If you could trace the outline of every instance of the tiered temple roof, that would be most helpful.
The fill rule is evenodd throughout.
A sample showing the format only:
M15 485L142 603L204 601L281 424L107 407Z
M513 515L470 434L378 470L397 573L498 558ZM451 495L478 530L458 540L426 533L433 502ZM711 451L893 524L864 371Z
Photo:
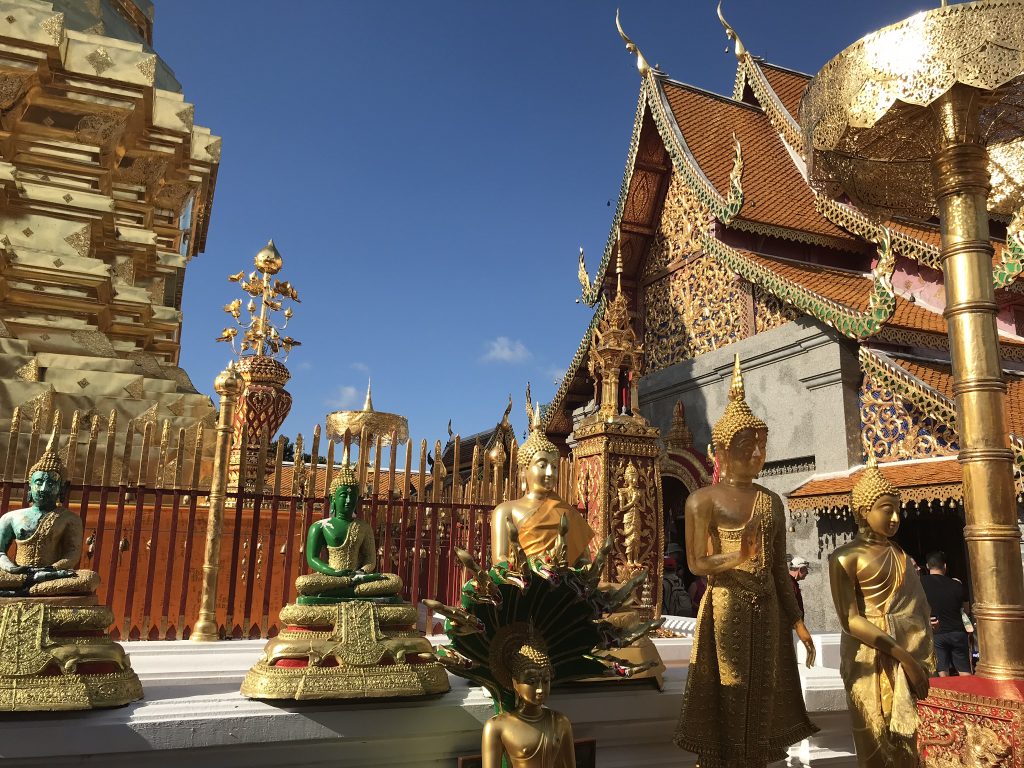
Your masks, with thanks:
M952 408L946 326L943 317L938 229L933 222L874 221L842 200L826 198L807 183L804 139L796 116L809 76L762 61L748 53L730 29L739 62L731 98L674 81L638 56L641 87L624 177L606 248L592 283L582 276L583 298L596 313L546 414L545 425L553 439L564 439L572 427L570 413L590 399L593 389L586 376L592 329L601 315L614 278L610 268L615 240L622 231L626 289L647 350L646 374L805 315L862 345L861 360L866 386L883 377L886 397L906 398L907 416L945 431L941 440L915 448L915 455L955 454L955 423L928 410L918 391L918 382L937 393L932 405ZM993 221L994 283L1001 308L1000 327L1003 360L1010 370L1024 364L1024 340L1017 333L1014 310L1024 310L1015 280L1024 265L1024 238L1005 222ZM880 459L908 459L906 446L889 449ZM1022 458L1021 427L1010 427L1016 452ZM691 300L694 285L701 285L699 298ZM1011 399L1020 380L1011 381Z
M169 420L173 426L189 427L201 419L212 424L213 408L178 365L182 317L180 309L186 266L204 248L221 151L221 139L194 122L195 107L185 100L171 71L152 49L152 4L145 0L95 0L88 2L0 1L0 186L4 200L0 216L0 406L4 420L18 406L24 419L39 412L45 419L54 408L107 418L111 412L138 423Z

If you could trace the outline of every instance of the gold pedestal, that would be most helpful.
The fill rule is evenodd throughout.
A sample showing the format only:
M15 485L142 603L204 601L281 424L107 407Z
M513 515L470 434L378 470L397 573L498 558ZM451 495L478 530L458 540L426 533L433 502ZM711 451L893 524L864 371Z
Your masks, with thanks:
M33 711L81 710L119 706L143 698L142 686L122 648L105 633L115 618L108 607L95 604L95 597L37 599L8 598L0 600L0 711L26 712Z
M415 607L407 603L382 603L365 600L352 600L333 605L311 606L289 605L282 609L280 619L285 628L278 636L268 641L261 659L249 671L241 687L242 696L259 699L351 699L428 696L447 692L450 688L446 671L436 659L430 642L415 629L417 615Z

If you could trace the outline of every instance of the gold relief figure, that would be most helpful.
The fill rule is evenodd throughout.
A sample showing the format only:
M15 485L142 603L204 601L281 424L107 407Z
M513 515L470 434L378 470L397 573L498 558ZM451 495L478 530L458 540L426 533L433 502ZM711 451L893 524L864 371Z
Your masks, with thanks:
M625 550L627 563L635 563L639 562L641 540L642 533L640 516L641 512L642 493L638 486L638 471L634 463L630 462L623 473L624 485L617 490L619 509L622 516L625 538Z
M859 766L867 768L890 766L905 768L919 765L914 737L917 721L915 699L926 698L934 665L930 609L916 569L904 551L891 538L900 526L900 492L884 478L872 457L864 474L852 491L852 506L859 530L854 540L838 548L830 557L830 580L834 604L844 631L841 642L841 674L847 689Z
M680 720L675 738L677 745L698 755L701 768L757 768L785 757L787 747L818 731L809 720L803 702L791 632L795 629L806 648L808 666L814 665L815 649L796 602L786 567L784 513L780 496L753 482L764 464L768 426L752 413L744 398L743 380L737 355L726 410L712 430L712 441L722 475L720 483L697 490L689 496L685 509L687 560L693 574L708 576L708 587L700 606Z
M539 405L535 412L530 413L530 435L518 452L520 476L526 478L527 490L522 497L499 504L492 513L491 530L491 558L494 565L508 560L510 555L509 522L513 524L518 533L520 547L528 558L539 558L549 552L555 544L563 515L568 523L566 555L570 566L589 561L589 545L594 533L587 521L577 510L562 500L557 493L559 452L545 435L540 425Z

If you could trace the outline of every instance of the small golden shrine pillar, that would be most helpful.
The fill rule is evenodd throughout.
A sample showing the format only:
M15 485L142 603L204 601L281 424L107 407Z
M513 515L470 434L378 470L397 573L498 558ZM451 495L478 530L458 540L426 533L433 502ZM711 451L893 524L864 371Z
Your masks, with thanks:
M219 630L216 615L216 596L219 572L221 532L227 482L228 456L232 438L232 424L236 402L244 387L244 382L232 363L214 379L214 389L220 397L220 409L216 437L213 471L209 496L209 505L204 556L202 589L199 616L192 629L189 640L204 642L219 640Z
M254 256L255 270L246 277L243 271L228 277L230 281L237 282L250 299L245 308L249 316L248 321L242 321L242 299L237 299L224 306L224 311L234 318L237 327L226 327L217 341L229 342L239 355L237 369L245 384L233 420L234 443L230 454L228 487L251 493L265 492L273 471L273 460L269 458L267 448L288 415L292 404L292 396L283 388L291 376L287 368L277 357L283 355L286 360L292 348L301 344L296 339L281 335L293 315L291 307L283 310L284 322L279 328L271 320L272 314L281 310L284 300L299 301L297 292L289 282L270 278L282 269L283 260L272 240ZM243 332L240 343L235 347L240 328Z
M593 544L595 548L611 536L613 544L602 578L608 581L623 582L645 568L649 576L639 594L641 616L646 620L660 616L663 569L664 533L661 478L658 464L661 451L659 430L649 424L639 413L637 386L643 351L632 324L626 298L621 289L621 260L619 256L617 293L596 329L590 352L589 371L599 384L600 400L597 410L583 419L574 431L576 443L573 453L576 468L577 496L596 535Z

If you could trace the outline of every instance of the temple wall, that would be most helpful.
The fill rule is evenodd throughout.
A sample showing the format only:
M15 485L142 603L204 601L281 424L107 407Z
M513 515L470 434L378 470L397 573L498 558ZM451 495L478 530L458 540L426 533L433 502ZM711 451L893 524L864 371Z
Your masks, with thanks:
M642 413L667 435L675 403L682 398L696 447L704 447L710 440L711 426L725 408L734 354L741 355L748 404L769 424L768 460L760 482L783 496L813 474L847 469L861 460L859 396L860 374L856 344L837 340L835 334L813 320L799 319L642 377L639 386ZM831 603L827 572L827 556L842 540L818 535L818 523L812 516L788 519L787 550L811 561L811 571L802 586L808 626L817 633L839 630Z

